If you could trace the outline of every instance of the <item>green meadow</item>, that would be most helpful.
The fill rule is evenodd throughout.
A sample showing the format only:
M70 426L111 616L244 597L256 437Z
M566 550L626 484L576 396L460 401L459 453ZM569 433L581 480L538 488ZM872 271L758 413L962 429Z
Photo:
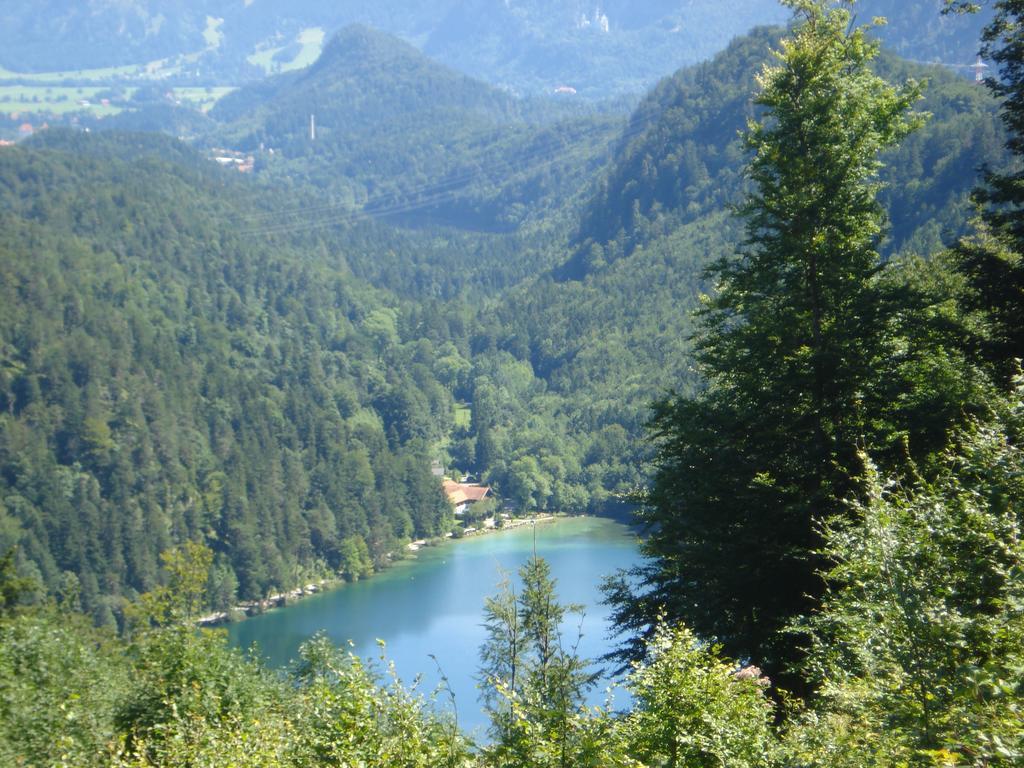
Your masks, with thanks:
M314 63L321 53L326 34L324 29L316 27L303 30L294 40L302 47L297 55L289 62L278 62L275 57L289 46L281 46L259 50L255 53L247 57L248 62L263 69L267 73L290 71L307 67Z
M17 113L26 115L39 114L65 114L82 111L101 116L106 116L119 113L122 109L116 106L102 106L98 94L109 91L108 87L90 86L73 87L59 86L19 86L0 86L0 113ZM89 101L89 106L81 105L82 100ZM128 89L129 93L135 89Z

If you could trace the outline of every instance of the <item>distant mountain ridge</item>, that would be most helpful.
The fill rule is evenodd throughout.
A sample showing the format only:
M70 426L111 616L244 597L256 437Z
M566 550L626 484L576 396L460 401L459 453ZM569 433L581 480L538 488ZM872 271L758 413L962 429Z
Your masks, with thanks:
M510 117L516 110L515 99L486 85L430 60L413 47L397 38L362 25L351 25L330 39L319 59L307 69L270 78L230 94L217 105L210 116L225 122L265 115L268 122L263 131L267 140L277 144L290 142L298 122L303 139L308 135L309 115L315 112L321 117L321 135L333 130L354 133L369 127L379 130L381 121L392 114L427 110L438 113L471 111L494 120Z
M53 71L138 64L186 52L201 50L205 45L206 16L216 3L208 0L94 0L84 3L73 0L5 0L0 6L0 66L18 72Z
M643 91L672 70L710 58L734 38L759 25L785 23L789 12L774 0L687 0L423 0L384 0L338 3L327 0L294 0L285 5L262 0L92 0L87 4L64 0L7 0L0 9L0 66L16 72L40 72L143 64L158 59L182 57L177 77L207 83L239 82L259 78L266 71L298 60L303 32L320 30L328 36L351 23L362 23L399 36L441 61L481 80L535 95L565 85L590 98ZM942 0L863 0L857 7L861 19L887 15L891 26L881 33L889 45L907 58L951 64L969 64L977 49L978 31L985 18L940 18Z
M435 29L423 47L427 53L492 82L505 83L528 92L539 92L563 84L591 97L620 92L640 92L668 71L710 57L734 38L759 23L782 23L789 13L772 0L736 0L727 6L707 0L696 0L683 4L661 0L643 4L624 0L565 0L559 3L546 3L535 0L462 0Z

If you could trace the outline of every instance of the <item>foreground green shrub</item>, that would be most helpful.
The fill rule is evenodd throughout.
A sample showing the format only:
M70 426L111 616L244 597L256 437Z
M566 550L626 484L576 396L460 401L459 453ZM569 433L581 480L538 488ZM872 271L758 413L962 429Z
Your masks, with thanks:
M827 531L827 555L836 564L829 575L834 586L820 614L807 622L814 645L808 673L821 684L820 698L813 712L804 715L792 733L794 751L804 764L825 766L940 765L1012 766L1024 762L1024 541L1021 534L1024 511L1024 458L1019 447L1024 431L1024 404L1019 391L997 420L970 428L947 454L935 481L918 480L909 487L869 472L869 500L854 506L855 522L832 524Z
M626 717L623 724L630 753L646 765L673 768L760 768L776 764L776 741L772 725L774 707L765 693L769 683L756 667L739 667L718 657L716 649L698 641L690 630L660 628L649 645L649 660L635 668L626 685L634 699L633 709Z

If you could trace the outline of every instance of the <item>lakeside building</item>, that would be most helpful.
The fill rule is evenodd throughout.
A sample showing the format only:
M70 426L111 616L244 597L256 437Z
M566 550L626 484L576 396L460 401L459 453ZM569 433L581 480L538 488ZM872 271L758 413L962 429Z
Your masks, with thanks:
M459 516L463 515L469 507L493 495L490 487L474 484L461 483L447 479L443 483L444 490L449 500L455 508L455 514Z

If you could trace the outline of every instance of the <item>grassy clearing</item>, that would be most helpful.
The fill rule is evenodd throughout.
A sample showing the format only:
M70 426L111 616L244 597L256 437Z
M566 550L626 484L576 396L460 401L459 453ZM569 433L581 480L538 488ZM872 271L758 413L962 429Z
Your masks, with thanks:
M105 87L93 86L72 87L41 85L37 86L0 86L0 113L16 113L27 116L38 114L67 114L73 112L85 111L98 116L108 116L120 113L125 108L114 105L103 106L98 95L110 89ZM210 110L221 98L236 89L232 87L179 87L172 90L180 101L204 112ZM120 89L129 100L137 88ZM88 106L81 105L82 100L90 102Z
M100 86L86 86L70 87L50 85L14 86L0 86L0 113L17 113L25 115L44 114L67 114L73 112L86 111L93 115L104 116L117 114L124 109L116 105L104 106L100 103L100 94L111 89ZM202 111L208 111L222 98L236 88L230 87L180 87L173 89L176 99ZM119 88L126 98L130 99L138 88ZM81 105L82 100L90 102L88 106Z
M324 29L318 27L304 29L294 40L302 47L298 54L289 62L283 63L274 59L288 45L262 49L247 57L248 62L263 69L266 73L270 74L291 71L307 67L314 63L321 54L326 34Z
M115 106L103 106L96 95L109 88L88 86L76 87L48 86L0 86L0 113L17 113L25 115L40 114L64 114L81 111L87 111L94 115L107 116L119 113L122 109ZM83 106L80 102L84 100L90 102L89 106ZM126 93L130 96L134 89L126 89Z
M224 34L221 28L224 22L224 18L216 18L208 15L206 19L207 25L203 34L204 39L209 49L215 49L219 48L223 40Z
M174 89L175 96L180 100L204 112L208 111L222 98L237 89L233 87L214 87L210 88L200 87L180 87Z
M465 403L456 403L454 415L454 420L456 428L470 428L471 424L472 413L471 406Z
M262 49L246 57L249 63L262 69L268 74L273 72L275 68L274 56L284 47Z
M304 47L299 54L291 63L287 65L287 69L298 69L307 67L313 64L321 54L326 34L323 28L307 28L300 33L297 40Z
M0 79L18 79L42 83L57 83L69 79L79 81L109 81L113 79L133 77L146 70L147 65L129 65L127 66L84 70L58 71L42 73L19 73L0 67Z
M0 67L0 81L19 80L41 85L59 86L66 81L93 83L98 85L127 80L157 80L179 74L183 64L192 63L202 56L204 50L195 53L133 65L96 69L57 71L38 73L20 73ZM204 34L209 42L216 35L218 43L222 35L219 23L211 25ZM219 21L215 19L208 19L208 23Z

